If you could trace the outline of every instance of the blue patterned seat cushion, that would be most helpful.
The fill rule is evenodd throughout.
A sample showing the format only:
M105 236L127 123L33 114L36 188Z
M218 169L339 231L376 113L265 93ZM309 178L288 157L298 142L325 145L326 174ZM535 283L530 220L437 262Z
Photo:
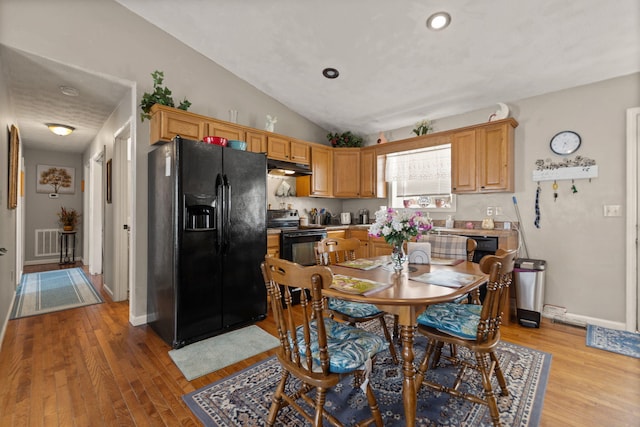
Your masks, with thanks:
M382 313L382 311L372 304L352 302L336 298L328 298L328 308L354 318L364 318Z
M434 328L442 332L465 339L475 339L477 335L477 330L480 319L482 305L451 303L441 303L428 306L426 310L417 318L417 322L421 325Z
M364 363L379 352L387 348L388 344L383 337L360 328L341 323L329 318L324 319L327 338L328 351L330 358L330 372L337 373L348 373L358 369L364 369ZM314 362L315 370L320 370L320 361L317 337L316 320L311 322L311 349ZM304 343L304 331L303 327L298 327L296 333L301 353L306 355Z

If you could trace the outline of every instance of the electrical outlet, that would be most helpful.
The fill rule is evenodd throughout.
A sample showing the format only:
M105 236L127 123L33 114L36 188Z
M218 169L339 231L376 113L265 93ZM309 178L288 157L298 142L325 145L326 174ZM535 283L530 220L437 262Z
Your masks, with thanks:
M493 216L494 211L494 207L487 207L486 214L488 216Z
M603 213L605 217L618 217L622 216L621 207L620 205L603 205Z

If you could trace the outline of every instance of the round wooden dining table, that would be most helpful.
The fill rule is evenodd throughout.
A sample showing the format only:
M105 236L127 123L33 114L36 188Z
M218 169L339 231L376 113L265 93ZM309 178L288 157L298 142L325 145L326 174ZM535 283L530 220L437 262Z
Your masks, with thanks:
M392 285L369 295L353 294L329 288L323 289L323 294L328 297L333 297L356 302L372 303L384 311L398 316L398 321L402 350L403 389L402 394L406 421L406 425L410 427L415 426L417 402L417 391L415 387L415 373L413 344L417 323L417 317L428 305L443 302L451 301L476 289L487 281L487 277L480 269L477 263L463 261L454 265L447 265L405 264L405 268L401 273L397 273L383 265L370 270L365 270L337 265L328 266L335 275L341 275L383 283ZM477 276L475 281L460 287L451 287L420 282L411 278L434 271L452 271ZM384 256L370 259L378 261L383 264L390 259Z

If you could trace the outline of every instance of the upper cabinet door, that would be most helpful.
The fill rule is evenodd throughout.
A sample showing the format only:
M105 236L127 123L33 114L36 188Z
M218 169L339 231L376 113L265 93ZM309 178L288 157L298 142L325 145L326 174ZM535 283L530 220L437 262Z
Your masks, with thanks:
M185 139L200 141L204 137L205 122L199 117L190 113L157 104L151 108L150 143L152 145L161 142L168 142L178 135Z
M287 161L291 161L290 156L290 141L286 139L275 136L269 135L267 138L267 145L268 143L267 153L268 157L273 159Z
M371 198L376 197L377 183L377 159L375 147L366 147L361 150L360 155L360 198Z
M336 148L333 152L333 166L334 170L333 185L333 193L334 197L356 198L360 196L360 148Z
M312 173L310 181L311 181L310 195L320 197L329 197L333 196L333 150L329 147L313 145L311 152L311 165Z
M452 139L451 155L452 173L452 189L454 193L476 192L477 188L476 183L476 137L475 130L469 130L453 134Z
M292 140L290 142L290 157L292 162L303 164L310 164L310 148L308 143L302 141Z
M263 133L257 132L247 131L246 134L247 150L252 152L256 152L267 153L267 137Z
M478 167L478 184L480 191L487 192L514 192L514 172L513 161L514 163L513 143L510 143L509 130L513 132L513 128L506 124L477 129L476 134Z
M245 141L245 132L242 128L224 123L218 122L209 121L207 124L207 136L214 136L221 137L225 138L229 140L234 140Z

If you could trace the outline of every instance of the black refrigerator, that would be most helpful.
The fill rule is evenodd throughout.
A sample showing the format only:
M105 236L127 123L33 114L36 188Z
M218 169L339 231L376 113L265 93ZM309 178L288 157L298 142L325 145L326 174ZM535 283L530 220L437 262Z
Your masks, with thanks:
M160 146L148 153L148 274L147 311L148 325L174 349L254 322L265 318L267 309L266 289L259 266L266 253L266 154L253 153L176 137L173 141Z

